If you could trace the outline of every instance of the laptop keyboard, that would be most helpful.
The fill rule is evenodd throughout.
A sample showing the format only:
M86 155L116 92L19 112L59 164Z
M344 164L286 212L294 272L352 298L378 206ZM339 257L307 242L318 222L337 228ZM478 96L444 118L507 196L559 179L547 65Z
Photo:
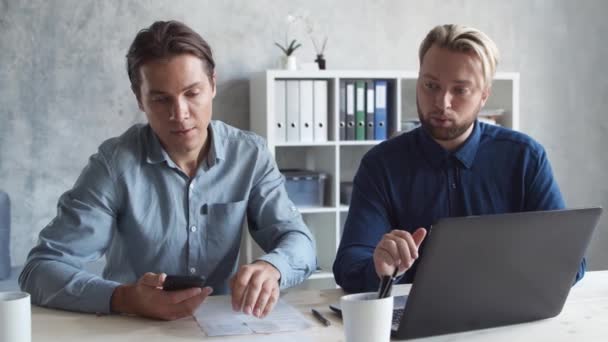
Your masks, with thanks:
M404 313L405 308L407 301L407 295L403 296L398 296L394 297L394 306L392 320L392 330L397 330L400 322Z
M392 323L392 330L397 330L402 317L404 312L404 308L398 308L400 309L395 309L393 310Z

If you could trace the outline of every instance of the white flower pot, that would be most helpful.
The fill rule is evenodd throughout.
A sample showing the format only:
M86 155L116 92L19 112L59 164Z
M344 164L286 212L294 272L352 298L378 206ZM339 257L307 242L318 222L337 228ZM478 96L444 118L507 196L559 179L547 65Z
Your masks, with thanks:
M287 70L297 70L297 63L296 56L290 55L292 56L283 56L283 68Z

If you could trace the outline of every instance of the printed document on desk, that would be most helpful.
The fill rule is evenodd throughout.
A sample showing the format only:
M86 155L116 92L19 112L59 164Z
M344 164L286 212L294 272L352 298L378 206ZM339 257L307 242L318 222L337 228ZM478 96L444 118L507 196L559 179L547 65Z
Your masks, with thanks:
M209 337L233 335L260 334L304 330L312 326L308 319L292 306L280 299L275 306L273 310L269 315L262 319L257 318L251 315L246 315L241 312L234 312L232 308L230 296L211 296L198 308L194 315L195 318L201 328Z

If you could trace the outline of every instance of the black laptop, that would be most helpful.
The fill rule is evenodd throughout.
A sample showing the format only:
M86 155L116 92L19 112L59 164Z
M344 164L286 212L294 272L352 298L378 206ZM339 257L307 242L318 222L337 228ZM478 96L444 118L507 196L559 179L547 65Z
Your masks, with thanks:
M542 211L442 219L432 227L427 238L424 257L420 261L414 282L404 308L396 312L403 315L399 322L393 325L392 337L399 339L408 339L494 327L554 317L560 313L567 297L601 214L603 208L591 208Z

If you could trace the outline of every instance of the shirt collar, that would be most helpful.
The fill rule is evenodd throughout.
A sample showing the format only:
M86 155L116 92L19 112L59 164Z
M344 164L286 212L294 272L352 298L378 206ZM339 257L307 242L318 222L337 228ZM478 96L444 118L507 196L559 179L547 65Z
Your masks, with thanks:
M146 125L147 133L146 135L147 139L146 150L147 148L147 162L152 164L156 164L160 163L169 159L157 136L151 128L149 124Z
M157 136L148 123L147 128L147 143L147 163L156 164L166 161L169 166L176 167L175 163L171 159L166 151L162 146L158 137ZM213 120L208 127L209 137L211 145L205 162L210 166L215 165L217 161L225 159L225 153L224 138L223 140L220 133Z
M225 160L225 140L222 134L221 130L218 126L216 121L211 121L208 127L209 133L209 137L211 140L211 145L209 150L208 159L209 165L214 165L217 161L221 160Z
M425 156L434 167L439 167L451 156L457 159L467 169L471 168L475 158L479 145L481 134L481 128L479 122L476 120L471 134L460 148L453 152L450 152L446 150L437 143L423 127L418 128L418 139L420 143L422 151Z

